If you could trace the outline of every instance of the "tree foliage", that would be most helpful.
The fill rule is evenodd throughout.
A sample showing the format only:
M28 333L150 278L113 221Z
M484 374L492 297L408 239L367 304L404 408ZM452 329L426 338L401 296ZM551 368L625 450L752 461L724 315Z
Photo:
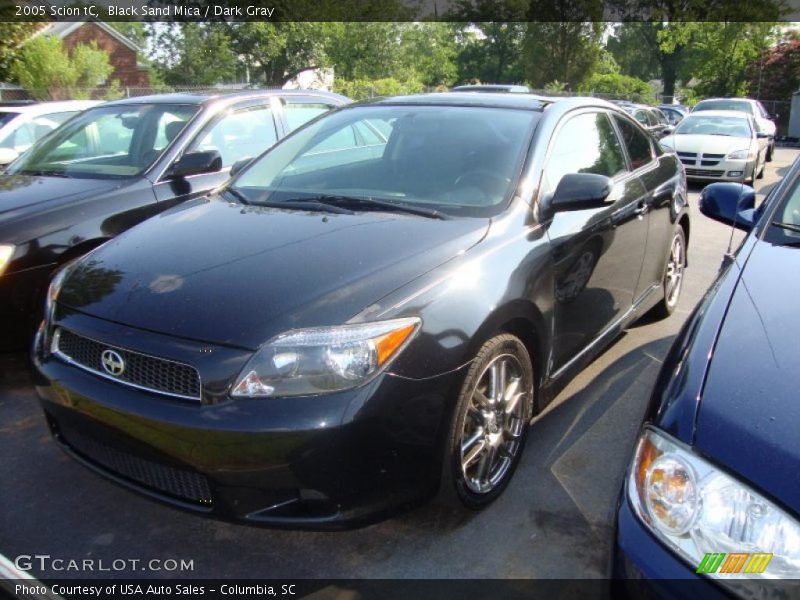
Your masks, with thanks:
M9 16L9 21L0 21L0 81L9 81L12 77L11 68L18 56L20 47L38 28L42 27L42 23L18 22L13 22Z
M595 73L580 85L579 92L609 95L622 99L626 99L638 102L654 104L655 98L653 90L647 82L636 78L617 73L600 74Z
M800 34L796 32L788 32L777 45L764 51L761 55L749 65L747 72L749 80L750 94L765 99L789 101L793 93L800 88Z
M11 67L11 75L37 100L82 99L89 97L92 89L105 83L113 70L107 53L97 48L96 42L89 45L78 44L73 50L71 55L66 51L61 40L52 36L40 35L27 42L19 53L19 57Z

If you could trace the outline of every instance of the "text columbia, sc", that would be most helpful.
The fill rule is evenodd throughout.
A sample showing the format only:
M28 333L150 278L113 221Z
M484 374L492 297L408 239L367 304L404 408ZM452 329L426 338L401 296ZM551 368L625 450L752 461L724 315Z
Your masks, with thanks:
M225 6L215 5L202 8L194 6L185 6L177 5L151 6L146 5L136 6L108 6L109 17L173 17L206 18L211 16L218 17L251 17L272 18L275 8L271 8L252 6L241 7L237 6Z

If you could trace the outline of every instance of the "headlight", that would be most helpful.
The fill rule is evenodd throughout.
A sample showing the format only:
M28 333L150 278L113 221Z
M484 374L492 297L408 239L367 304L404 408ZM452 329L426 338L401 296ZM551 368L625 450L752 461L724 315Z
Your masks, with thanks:
M756 151L749 148L739 150L735 151L728 154L726 158L734 160L754 160L756 157Z
M46 355L51 351L50 347L51 323L53 322L57 299L65 281L76 265L78 261L74 260L67 263L55 272L51 280L45 299L43 328L41 338L41 349Z
M421 321L416 317L361 324L295 330L278 336L263 346L248 362L231 393L235 397L297 396L333 392L356 387L370 380L394 358L417 330Z
M636 512L647 527L698 571L715 578L745 577L768 578L796 578L800 572L800 522L747 486L715 467L683 445L663 433L648 428L639 440L627 484L628 497Z
M15 250L15 246L11 245L0 245L0 274L1 276L6 267L10 262Z

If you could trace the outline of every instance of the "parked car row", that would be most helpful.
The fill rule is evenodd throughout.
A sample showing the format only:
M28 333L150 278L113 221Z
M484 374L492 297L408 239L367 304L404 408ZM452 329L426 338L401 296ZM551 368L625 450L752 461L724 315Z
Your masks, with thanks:
M432 497L456 510L485 508L503 493L519 463L532 422L574 375L646 312L666 318L676 309L683 285L690 234L685 150L666 150L642 108L599 100L463 90L350 103L342 96L306 91L251 92L219 96L165 95L106 103L75 116L24 153L0 180L0 298L10 328L38 320L32 355L37 390L52 436L71 457L114 482L169 505L226 520L278 527L325 529L365 524ZM796 573L800 558L796 479L785 479L800 452L791 419L794 378L781 361L793 332L777 295L769 292L774 265L790 265L800 225L799 165L759 209L739 184L714 184L703 191L702 212L752 232L675 341L657 383L620 503L614 569L619 576L692 577L708 552L771 552L775 574ZM741 168L746 179L762 173L769 143L750 114L718 110L689 115L666 140L706 135L725 140L724 169ZM765 351L731 377L743 343ZM757 468L777 452L779 470ZM766 393L756 373L768 373L773 389Z

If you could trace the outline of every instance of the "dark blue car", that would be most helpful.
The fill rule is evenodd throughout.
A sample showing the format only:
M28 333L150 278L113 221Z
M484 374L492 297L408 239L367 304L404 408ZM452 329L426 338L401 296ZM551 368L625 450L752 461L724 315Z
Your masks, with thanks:
M699 208L706 216L749 232L736 253L725 258L718 278L678 335L661 369L619 503L614 566L617 591L638 592L653 587L658 595L675 598L697 593L746 595L776 579L792 595L800 594L800 419L800 159L757 209L754 190L741 184L717 183L703 189Z

